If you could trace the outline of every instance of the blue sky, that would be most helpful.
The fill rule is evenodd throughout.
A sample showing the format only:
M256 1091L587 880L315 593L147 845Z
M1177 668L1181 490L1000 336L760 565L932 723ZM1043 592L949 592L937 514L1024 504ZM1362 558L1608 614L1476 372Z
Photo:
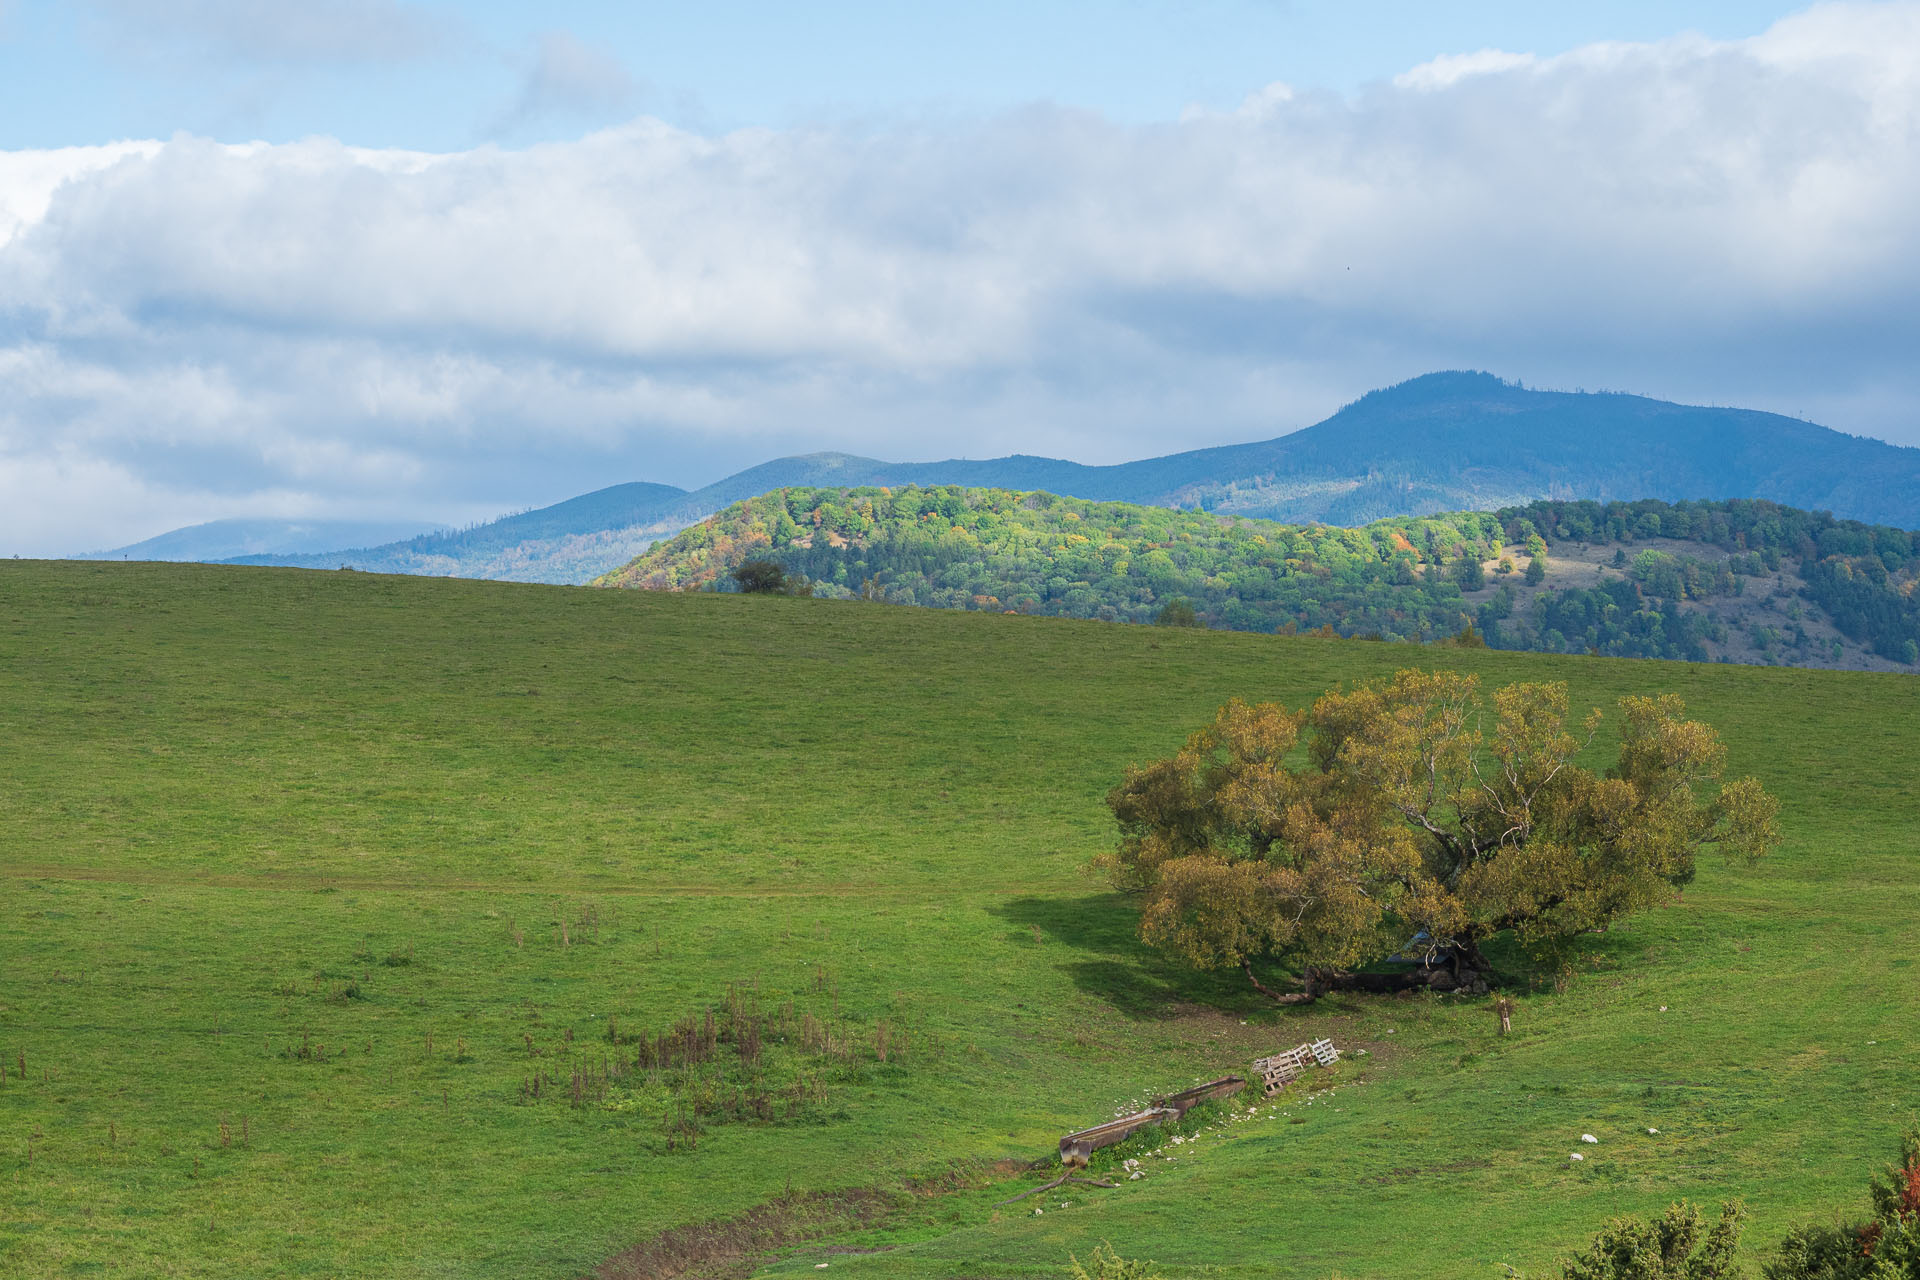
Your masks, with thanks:
M1555 5L1512 0L1073 0L949 3L609 3L591 0L530 4L317 0L303 5L227 0L12 0L0 22L0 148L53 147L188 132L230 141L286 141L319 133L362 146L452 150L490 141L557 139L643 111L699 131L999 111L1035 101L1085 108L1127 123L1174 119L1192 105L1225 109L1273 80L1353 92L1439 55L1491 48L1548 55L1603 40L1648 41L1694 30L1722 40L1757 34L1796 6L1752 0L1677 0Z
M393 0L0 0L0 554L65 554L233 515L470 521L635 478L694 486L782 453L834 448L901 460L1027 452L1103 462L1280 435L1367 391L1435 368L1482 368L1535 385L1616 389L1798 414L1844 430L1920 445L1920 0L1779 4L1258 3L1254 0L962 5L441 5Z

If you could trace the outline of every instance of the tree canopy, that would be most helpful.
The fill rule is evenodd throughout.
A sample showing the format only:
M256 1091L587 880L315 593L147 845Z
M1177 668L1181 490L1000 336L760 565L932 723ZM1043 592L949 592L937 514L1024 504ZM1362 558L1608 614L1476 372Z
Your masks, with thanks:
M1259 990L1278 999L1309 999L1331 988L1427 984L1439 989L1485 990L1491 974L1481 943L1508 930L1529 944L1562 940L1667 901L1694 876L1696 854L1711 845L1737 858L1757 859L1775 842L1777 804L1752 777L1721 783L1726 749L1709 725L1684 719L1684 704L1673 694L1621 699L1616 759L1602 775L1576 761L1602 725L1597 709L1571 725L1566 685L1524 682L1497 689L1487 713L1473 675L1405 669L1389 679L1325 694L1304 711L1234 700L1170 758L1132 769L1108 797L1122 840L1104 861L1116 886L1140 895L1142 938L1199 968L1240 967ZM1302 991L1283 996L1262 983L1255 965L1283 965L1302 974ZM1422 965L1395 978L1352 970L1413 948Z

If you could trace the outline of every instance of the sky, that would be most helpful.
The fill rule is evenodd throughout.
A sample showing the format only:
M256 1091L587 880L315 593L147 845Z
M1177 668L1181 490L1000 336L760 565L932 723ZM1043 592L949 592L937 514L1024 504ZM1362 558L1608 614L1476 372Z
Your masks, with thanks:
M1920 444L1920 0L1794 6L1733 0L1565 5L1390 0L1058 0L1054 3L433 4L386 0L0 0L0 554L67 555L234 515L471 521L639 478L694 487L776 455L833 448L898 460L1026 452L1101 463L1283 434L1374 388L1438 368L1482 368L1535 386L1619 390L1775 410L1903 444Z

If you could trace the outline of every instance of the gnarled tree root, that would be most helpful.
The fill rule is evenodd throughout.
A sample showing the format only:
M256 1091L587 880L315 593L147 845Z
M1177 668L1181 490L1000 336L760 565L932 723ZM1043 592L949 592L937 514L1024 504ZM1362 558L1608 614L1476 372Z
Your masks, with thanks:
M1310 1003L1317 999L1320 992L1313 990L1310 982L1307 990L1288 993L1278 992L1267 987L1257 977L1250 962L1243 961L1243 968L1249 980L1257 991L1276 1003L1283 1004L1299 1004Z
M1455 968L1449 965L1421 967L1401 972L1381 974L1310 969L1305 976L1302 991L1280 992L1268 987L1259 980L1250 963L1243 961L1243 970L1256 990L1277 1004L1295 1005L1311 1003L1331 991L1354 991L1385 994L1424 988L1441 992L1484 995L1491 990L1490 975L1486 970L1470 966Z

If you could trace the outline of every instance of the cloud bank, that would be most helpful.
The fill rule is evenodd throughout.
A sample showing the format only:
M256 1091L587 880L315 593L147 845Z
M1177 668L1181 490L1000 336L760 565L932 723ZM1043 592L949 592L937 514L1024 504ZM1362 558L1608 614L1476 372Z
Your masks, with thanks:
M193 137L64 152L0 153L0 552L62 554L219 516L257 514L472 518L631 478L697 484L781 451L838 447L899 459L1025 451L1104 461L1283 433L1373 386L1439 367L1481 367L1546 385L1617 388L1799 412L1834 426L1920 444L1920 307L1920 3L1820 5L1748 41L1596 45L1551 60L1491 51L1441 58L1350 98L1267 86L1237 110L1140 127L1051 107L975 121L699 136L647 118L563 144L436 154L360 150L330 140L229 147ZM549 94L624 92L615 72L558 49Z

